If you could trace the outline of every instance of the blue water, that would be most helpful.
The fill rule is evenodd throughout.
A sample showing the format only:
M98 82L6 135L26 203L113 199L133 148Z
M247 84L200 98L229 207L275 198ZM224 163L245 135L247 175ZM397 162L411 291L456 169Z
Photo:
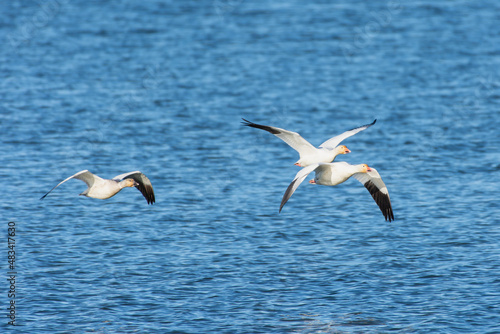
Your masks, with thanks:
M0 75L1 181L2 278L7 275L7 222L16 222L16 330L21 333L500 333L500 208L498 199L500 180L500 4L496 1L290 1L244 0L99 2L74 0L4 1L0 6ZM298 170L293 164L299 155L267 132L240 126L240 118L297 131L316 145L342 131L378 120L374 126L344 142L353 152L338 159L377 167L390 191L396 221L388 224L362 184L353 179L337 187L314 186L304 182L278 215L282 195ZM69 181L42 201L38 199L58 182L84 168L106 178L141 169L153 182L157 203L150 207L136 189L127 189L105 202L78 196L86 187L78 180ZM7 282L1 280L1 330L13 330L7 326Z

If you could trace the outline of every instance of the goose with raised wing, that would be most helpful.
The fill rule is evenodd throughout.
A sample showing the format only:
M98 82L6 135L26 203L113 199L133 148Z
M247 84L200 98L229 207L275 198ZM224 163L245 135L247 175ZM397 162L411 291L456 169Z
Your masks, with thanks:
M281 212L282 208L287 202L298 187L311 172L315 171L315 178L309 181L309 183L328 186L334 186L342 183L346 181L351 177L355 178L365 186L379 207L384 216L386 221L390 221L394 220L394 216L388 191L378 172L375 168L370 168L367 164L352 165L345 162L337 162L333 163L318 163L310 165L300 170L296 175L294 179L288 187L282 199L279 211Z
M65 182L71 179L77 179L85 182L88 188L79 195L99 199L107 199L114 196L124 188L129 187L136 187L142 194L149 205L155 203L155 197L152 185L149 179L142 172L138 171L131 172L118 175L111 179L104 179L86 170L83 170L69 177L58 184L43 196L40 199L44 198L56 188Z
M317 148L312 145L299 134L298 133L275 127L257 124L244 119L243 120L242 125L267 131L281 139L300 154L300 159L294 164L300 167L306 167L312 164L319 163L329 163L333 161L338 154L346 154L352 152L344 145L338 146L342 141L375 124L377 120L375 120L370 124L365 125L349 130L337 136L331 138L323 143Z

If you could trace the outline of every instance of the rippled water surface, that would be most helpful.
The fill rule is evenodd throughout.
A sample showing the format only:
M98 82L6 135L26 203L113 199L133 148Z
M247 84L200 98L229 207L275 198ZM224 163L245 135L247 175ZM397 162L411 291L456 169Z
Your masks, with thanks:
M500 180L500 5L495 1L249 1L243 0L106 2L69 0L3 2L0 6L0 101L2 208L2 278L7 275L7 222L16 222L16 322L24 333L500 333L500 211L498 199ZM241 118L297 131L316 145L337 133L377 120L374 126L344 142L353 153L337 158L352 163L365 163L378 168L390 192L396 221L387 223L363 185L352 179L334 188L302 184L279 215L278 210L284 191L298 170L293 164L299 156L279 139L263 131L240 126ZM41 202L39 198L61 180L85 168L105 178L140 169L152 180L158 202L150 207L136 189L127 189L106 201L77 196L86 186L76 179L65 183ZM7 331L7 283L4 278L1 289L1 327Z

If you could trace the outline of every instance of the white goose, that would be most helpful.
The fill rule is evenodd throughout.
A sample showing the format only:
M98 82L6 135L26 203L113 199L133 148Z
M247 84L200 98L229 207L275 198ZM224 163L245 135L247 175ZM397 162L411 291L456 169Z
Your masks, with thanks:
M44 198L56 188L65 182L73 178L84 181L88 187L85 191L80 194L84 196L99 199L107 199L114 196L124 188L127 187L135 187L140 191L147 201L148 205L155 203L155 198L153 188L151 182L144 174L139 171L137 171L126 173L116 176L112 179L103 179L87 170L83 170L69 177L58 184L43 196L40 199Z
M352 152L344 145L338 146L343 140L360 132L375 124L376 120L375 120L370 124L365 125L349 130L337 136L331 138L323 143L317 148L312 145L299 134L298 133L271 126L261 125L243 119L243 125L264 130L267 131L281 139L299 153L300 159L294 164L300 167L306 167L315 163L329 163L333 161L338 154L346 154Z
M334 186L343 183L352 176L362 183L368 190L384 215L386 221L393 221L394 217L388 191L377 170L369 167L365 164L356 165L352 165L345 162L337 162L335 163L316 163L302 169L297 173L294 179L288 187L283 197L279 211L281 212L282 208L290 198L294 192L303 181L311 172L315 171L315 178L309 181L310 183L328 186Z

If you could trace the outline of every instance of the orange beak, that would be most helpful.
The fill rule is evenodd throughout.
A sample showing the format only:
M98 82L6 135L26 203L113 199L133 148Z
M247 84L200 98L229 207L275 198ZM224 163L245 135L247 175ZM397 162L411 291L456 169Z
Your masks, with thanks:
M344 153L344 154L351 153L351 149L350 151L346 146Z
M293 164L300 167L301 167L300 163L296 162L298 163Z
M372 171L370 167L367 166L367 170L368 172Z
M315 180L313 179L309 181L309 183L314 184L316 184Z

